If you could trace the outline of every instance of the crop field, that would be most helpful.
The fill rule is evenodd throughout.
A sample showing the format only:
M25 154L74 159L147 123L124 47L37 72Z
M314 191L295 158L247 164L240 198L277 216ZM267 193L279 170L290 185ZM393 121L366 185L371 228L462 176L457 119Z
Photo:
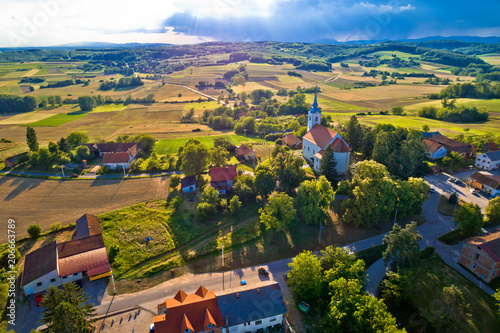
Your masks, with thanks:
M0 121L0 125L7 125L24 124L37 122L55 115L54 113L45 113L38 111L33 111L33 112L18 114L14 116L10 117L6 117L3 120L3 116Z
M186 103L184 106L184 110L189 110L192 108L196 109L194 110L214 109L221 105L216 101L208 101L210 102L191 103Z
M286 75L276 75L276 76L281 83L290 84L301 83L305 82L299 77Z
M498 99L485 100L477 99L469 99L463 98L461 99L456 99L456 105L460 105L463 104L469 106L481 107L485 107L489 111L500 112L500 100ZM424 102L412 105L405 108L410 111L415 111L422 107L427 106L442 107L441 100L431 100L433 101Z
M13 81L0 81L0 94L20 94L23 92L17 83L18 82Z
M40 126L48 126L53 127L58 126L84 117L89 113L85 112L74 112L76 113L66 114L57 114L47 118L37 121L37 122L25 124L27 126L31 126L35 127Z
M500 54L484 54L486 55L479 56L479 58L492 65L500 65Z
M80 216L86 213L95 215L150 200L158 200L168 197L168 177L164 177L122 180L80 180L62 181L9 177L0 177L0 220L5 221L10 218L16 220L16 236L20 238L27 235L27 226L36 222L41 225L43 231L47 231L52 223L60 222L64 225L75 222ZM6 239L6 233L0 233L0 243L4 243Z
M125 110L128 106L123 104L103 104L93 109L91 112L94 113L108 112L121 111Z
M234 135L218 135L212 136L192 137L199 140L208 147L212 149L215 137L219 136L223 136L233 144L238 145L244 142L256 142L254 141L263 142L267 142L263 139L247 137L242 135L232 134ZM179 147L185 144L190 138L178 138L176 139L169 139L159 140L154 147L154 151L159 154L167 154L165 153L173 154L177 153Z

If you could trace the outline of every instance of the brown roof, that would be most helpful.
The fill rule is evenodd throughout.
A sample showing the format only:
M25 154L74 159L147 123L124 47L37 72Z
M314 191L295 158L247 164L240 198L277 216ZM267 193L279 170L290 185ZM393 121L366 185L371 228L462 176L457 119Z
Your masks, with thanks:
M95 235L77 239L70 241L58 244L57 246L58 254L59 259L82 253L100 248L105 248L103 239L102 234L97 234Z
M466 145L462 146L459 146L451 147L447 150L456 152L460 154L464 153L466 154L470 153L474 153L474 155L477 151L477 150L474 146L470 145Z
M458 153L471 153L469 152L476 153L477 149L473 146L472 145L455 140L446 137L441 135L432 135L434 136L428 138L428 140L444 145L447 150L455 151Z
M294 146L300 143L302 141L290 132L288 135L283 138L284 143L289 146Z
M96 216L89 214L85 214L76 221L76 230L74 238L75 239L81 238L94 235L102 233L101 231L98 218Z
M489 142L485 144L484 144L482 149L484 153L485 152L492 151L496 151L500 150L500 149L495 142Z
M255 153L252 149L243 144L241 144L236 151L236 155L243 156L251 155Z
M126 152L122 153L104 153L102 163L107 164L128 163L129 161L129 153Z
M483 172L476 172L478 171L475 172L468 177L482 184L492 188L495 189L500 190L500 179L497 177L482 173Z
M100 248L80 253L59 259L59 276L62 277L81 272L86 271L89 276L95 276L110 271L111 269L105 246Z
M337 135L337 132L331 129L325 127L319 124L314 125L303 137L303 139L307 140L315 144L321 148L325 148L327 144L329 144L335 135Z
M442 148L442 144L426 139L423 139L424 143L428 151L432 153L436 152L441 146Z
M492 232L473 237L465 241L465 244L481 246L479 247L486 252L495 262L500 262L500 230Z
M211 181L214 182L233 180L236 178L237 174L237 170L236 166L227 166L223 167L210 168L210 173Z
M134 149L139 149L140 146L141 148L141 143L98 143L96 144L95 144L99 150L103 153L112 153L127 152L135 146L138 146Z
M218 306L217 299L213 290L207 290L201 286L196 293L187 295L187 294L178 292L176 297L167 300L157 307L166 306L166 314L159 315L154 317L155 332L162 333L178 333L183 332L187 327L196 332L206 331L207 326L211 324L217 327L222 327L224 324L222 316ZM177 299L177 295L185 295L186 295ZM204 294L205 296L199 296Z
M57 269L57 255L56 248L57 246L56 241L54 241L38 249L27 254L25 258L24 269L22 275L21 287L29 283Z

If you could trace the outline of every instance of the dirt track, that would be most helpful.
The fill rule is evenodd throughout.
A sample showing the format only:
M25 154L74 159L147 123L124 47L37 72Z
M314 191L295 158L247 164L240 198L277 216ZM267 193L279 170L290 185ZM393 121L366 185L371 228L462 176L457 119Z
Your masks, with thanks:
M26 229L30 224L37 223L41 225L43 231L47 231L52 223L61 222L63 226L73 222L85 213L98 214L150 200L166 198L168 194L168 177L163 177L123 180L116 179L108 180L82 180L60 181L11 177L0 177L0 243L6 242L7 238L6 233L7 221L10 217L16 221L16 233L18 238L28 235Z

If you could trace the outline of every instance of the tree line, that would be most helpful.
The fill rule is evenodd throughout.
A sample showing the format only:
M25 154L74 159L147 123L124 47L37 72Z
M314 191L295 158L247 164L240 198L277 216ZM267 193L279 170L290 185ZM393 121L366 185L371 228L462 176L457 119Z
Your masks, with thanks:
M26 96L22 97L15 95L0 94L0 113L12 113L29 112L33 111L38 107L38 103L36 98L31 96Z
M442 102L443 107L439 108L432 106L428 106L418 109L417 114L420 117L447 121L452 122L468 123L475 122L487 121L489 117L487 109L483 107L478 108L474 106L461 105L455 106L455 100L448 101L445 97Z
M483 99L500 98L500 83L494 82L484 82L472 83L466 82L468 83L459 83L453 84L445 88L438 93L434 93L427 96L431 99L442 99L446 98L450 99L457 98L472 98Z

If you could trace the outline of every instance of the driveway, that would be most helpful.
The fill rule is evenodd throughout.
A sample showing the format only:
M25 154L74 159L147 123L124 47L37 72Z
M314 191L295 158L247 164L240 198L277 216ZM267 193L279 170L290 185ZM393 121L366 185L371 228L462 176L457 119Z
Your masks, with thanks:
M483 212L484 213L485 208L489 201L492 197L480 193L472 194L465 183L467 179L474 171L467 171L451 175L444 173L425 177L425 180L428 181L431 186L435 188L436 192L440 194L451 194L455 191L461 200L475 204L478 204ZM492 171L483 171L481 172L489 173L500 176L500 170L496 170ZM460 180L461 182L457 184L452 182L448 181L452 177Z

